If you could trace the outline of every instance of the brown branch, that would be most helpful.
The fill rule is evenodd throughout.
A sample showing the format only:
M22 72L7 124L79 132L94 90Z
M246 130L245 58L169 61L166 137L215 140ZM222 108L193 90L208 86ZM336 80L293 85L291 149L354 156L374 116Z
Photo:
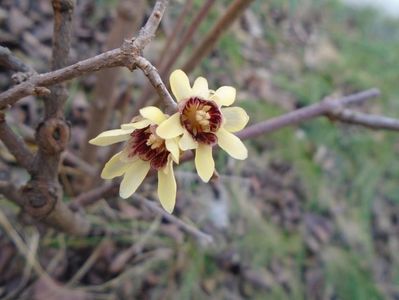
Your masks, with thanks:
M295 125L313 118L326 115L340 107L349 105L358 104L366 100L377 97L381 94L377 88L364 91L341 98L333 100L327 100L302 108L268 120L256 124L248 127L237 133L237 136L243 139L249 139L268 133L273 132L287 126Z
M160 98L164 100L166 104L171 110L175 110L176 112L177 107L176 103L171 96L165 85L162 80L161 77L156 69L148 60L143 57L138 57L136 60L136 64L143 72L146 75L157 92Z
M208 55L213 48L220 37L245 10L252 2L254 0L234 0L229 6L226 10L225 14L218 21L209 32L206 36L200 43L200 44L192 54L185 64L182 69L188 73L190 73L206 55Z
M339 109L326 114L333 120L339 120L340 122L357 125L363 126L372 129L378 130L382 130L399 131L399 120L397 119L381 116L362 113L353 111L349 109Z
M12 183L4 181L0 181L0 194L4 195L8 200L13 202L22 208L24 203L20 192Z
M188 13L191 9L192 8L193 0L187 0L184 5L184 6L179 15L172 30L171 34L167 37L166 42L163 49L160 54L158 59L156 63L157 66L160 66L166 57L171 47L175 41L177 36L181 33L185 18L188 14Z
M191 225L184 222L175 216L168 213L162 208L154 202L149 200L146 198L138 194L134 194L133 197L141 202L145 206L152 211L158 214L162 215L163 218L176 225L186 233L191 235L197 239L201 244L206 245L213 243L213 237L201 231L195 227Z
M0 110L5 108L13 104L23 97L34 94L38 87L46 87L72 79L86 74L95 72L102 69L120 66L124 66L132 70L135 68L135 57L139 56L144 47L151 41L159 24L167 4L169 0L158 0L155 5L152 13L145 26L141 29L138 37L129 40L125 40L120 48L108 51L91 58L81 61L69 66L48 73L34 75L24 82L0 94Z
M170 71L174 64L193 37L195 32L198 28L209 12L211 8L215 2L215 0L207 0L203 5L192 22L181 40L172 52L168 57L167 63L162 64L160 68L161 77L164 78Z
M4 114L0 112L0 138L9 151L15 158L18 163L27 170L31 170L34 157L21 137L14 133L12 129L7 125Z
M13 55L11 51L7 48L6 47L0 46L0 65L1 65L15 72L32 72L33 70L27 65L19 59Z
M82 193L78 196L74 198L71 204L71 208L76 209L80 207L85 207L90 205L94 203L100 199L110 197L108 196L113 196L117 194L119 189L119 184L116 180L112 182L106 182L95 188L94 188L89 191Z

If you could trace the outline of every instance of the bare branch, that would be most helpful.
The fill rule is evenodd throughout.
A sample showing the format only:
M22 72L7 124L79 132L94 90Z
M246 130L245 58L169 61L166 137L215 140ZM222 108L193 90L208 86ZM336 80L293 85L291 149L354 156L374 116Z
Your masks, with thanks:
M112 182L106 182L97 187L96 187L89 191L80 194L80 195L73 199L71 206L74 210L80 207L85 207L90 205L96 202L100 199L106 198L110 196L116 195L119 189L119 184L116 180Z
M177 108L177 103L174 101L162 80L161 77L156 69L148 60L143 57L138 57L136 60L137 67L139 67L144 73L148 78L153 86L156 90L161 99L163 99L167 105L172 111L172 108L175 112Z
M157 214L161 214L164 218L170 222L175 224L184 231L189 234L196 238L201 244L206 245L213 243L213 237L201 231L193 226L186 223L181 220L173 215L168 213L157 204L138 194L134 194L133 197L140 201L142 204Z
M209 12L211 8L215 2L215 0L207 0L203 5L195 17L187 30L184 34L181 41L179 43L175 48L173 52L168 57L167 61L161 65L160 69L161 73L161 76L163 79L173 66L174 64L188 44L192 39L195 32L198 28Z
M184 6L179 15L172 29L171 34L167 37L166 42L158 58L156 65L159 66L161 65L174 42L175 42L176 37L181 33L185 18L188 14L188 13L191 9L192 8L193 0L187 0L184 5Z
M256 137L260 135L276 131L284 127L297 124L319 116L327 115L331 112L340 107L348 105L357 104L369 99L374 98L380 95L379 89L374 88L374 89L367 90L338 99L332 100L327 100L302 108L268 120L250 126L237 133L237 136L243 139L248 139Z
M32 164L34 159L33 155L26 145L22 138L15 134L11 128L7 125L4 114L0 112L0 138L1 140L10 152L15 158L19 164L27 170L31 170Z
M24 203L22 196L20 192L12 183L4 181L0 181L0 194L2 194L9 200L13 202L18 205L18 206L23 207Z
M230 4L226 10L225 14L218 21L200 43L200 44L196 49L191 55L185 64L182 69L189 73L201 62L204 57L209 54L224 31L226 31L232 24L245 10L252 2L254 0L235 0Z
M381 116L362 113L353 111L349 109L339 109L326 114L333 120L339 120L340 122L363 126L372 129L386 130L395 131L399 131L399 120L397 119Z
M15 72L29 72L33 71L30 67L23 62L12 54L12 53L8 48L1 46L0 47L0 65L1 65Z
M101 69L119 66L123 66L125 57L120 49L114 49L88 59L79 62L64 68L59 69L54 71L41 74L34 75L24 82L0 94L0 109L4 109L8 106L13 104L23 97L35 94L35 90L39 87L46 87L72 79L83 75L97 71Z

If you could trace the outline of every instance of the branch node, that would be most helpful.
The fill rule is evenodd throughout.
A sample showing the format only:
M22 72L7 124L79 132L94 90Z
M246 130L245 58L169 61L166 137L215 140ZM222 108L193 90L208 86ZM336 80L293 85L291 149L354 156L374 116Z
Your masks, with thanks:
M51 94L51 92L48 88L44 87L43 87L37 86L39 87L34 87L33 94L37 96L47 96Z
M65 149L70 137L70 129L67 123L62 119L58 119L54 118L46 121L40 124L37 130L37 139L40 149L44 152L48 154L54 154L62 152Z
M46 181L36 180L32 180L23 187L22 190L23 197L25 202L23 208L29 215L38 220L45 218L49 213L53 210L56 203L59 192L60 187L55 186L50 184Z

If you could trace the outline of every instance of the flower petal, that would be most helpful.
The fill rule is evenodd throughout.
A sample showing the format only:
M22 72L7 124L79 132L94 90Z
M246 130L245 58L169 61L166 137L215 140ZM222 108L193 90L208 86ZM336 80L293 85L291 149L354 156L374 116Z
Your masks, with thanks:
M126 163L127 162L120 160L123 155L122 151L113 156L105 165L103 169L101 174L101 178L106 179L111 179L115 177L123 175L130 166L130 164Z
M116 143L128 140L133 130L131 129L113 129L115 130L111 130L103 132L96 137L90 140L89 143L94 145L101 146L107 146Z
M166 149L171 153L173 160L177 163L179 163L180 152L179 147L177 140L178 139L166 139L165 142Z
M166 120L166 117L162 111L158 108L154 106L150 106L140 109L140 112L141 116L149 120L158 125L165 120Z
M185 73L181 70L175 70L170 76L170 83L171 89L173 93L176 98L177 102L181 102L179 101L187 99L192 95L192 90L190 84L189 79Z
M184 130L180 122L180 114L181 113L177 112L166 120L160 124L156 130L156 134L161 137L165 139L168 139L176 137L182 134Z
M214 172L215 168L215 164L212 155L212 146L200 143L199 145L198 143L198 148L196 149L195 160L195 164L197 172L200 177L204 182L208 182L212 176Z
M245 146L240 139L233 134L229 132L223 128L220 128L216 133L216 135L218 139L218 145L224 150L231 156L236 159L243 160L247 158L248 154L248 152Z
M203 77L198 77L195 81L192 90L192 95L190 96L195 96L204 99L208 99L209 97L209 93L208 84L207 80Z
M141 129L146 127L150 125L151 123L151 121L147 119L143 119L145 120L138 121L138 122L122 124L121 127L123 129L128 130L126 129L131 129L133 131L135 129Z
M173 163L170 161L167 165L164 170L158 170L158 196L160 200L162 206L168 213L172 213L175 205L176 197L176 189L177 191L176 183L174 175L173 167Z
M182 137L181 137L179 141L179 145L180 149L184 151L192 149L196 149L198 147L198 143L194 140L189 132L185 130Z
M239 107L230 107L226 108L221 108L222 114L225 120L225 124L223 125L223 129L224 128L230 132L236 132L241 130L245 127L249 120L249 117L245 110Z
M235 101L236 95L236 90L234 87L228 86L223 86L218 89L215 92L210 98L210 99L214 101L220 106L229 106Z
M146 176L150 168L150 164L148 161L144 161L139 159L131 163L125 174L121 183L119 193L120 197L125 199L131 196L135 192Z

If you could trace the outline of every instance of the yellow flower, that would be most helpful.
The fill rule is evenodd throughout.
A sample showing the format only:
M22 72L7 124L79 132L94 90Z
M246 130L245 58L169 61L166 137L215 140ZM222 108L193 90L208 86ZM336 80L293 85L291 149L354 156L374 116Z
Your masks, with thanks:
M180 152L176 138L164 139L156 135L156 130L160 123L167 119L167 115L163 114L157 107L149 106L140 110L141 120L127 124L122 124L120 129L116 129L103 132L93 139L88 142L98 146L107 146L118 142L127 141L126 145L122 151L114 155L106 164L100 176L105 179L111 179L118 176L123 176L119 192L121 198L129 198L137 189L151 169L157 170L158 174L158 196L164 209L170 213L173 211L176 198L176 183L173 168L173 161L178 163Z
M239 107L232 107L222 108L222 106L229 106L235 101L236 93L235 88L228 86L223 86L214 91L208 89L208 83L206 79L202 77L198 77L195 81L192 88L186 74L181 70L175 70L170 77L170 83L172 91L178 103L178 112L173 115L161 124L156 131L157 135L163 138L168 139L182 136L179 142L179 146L182 150L195 149L195 165L198 173L202 180L208 182L214 172L215 166L212 154L212 146L217 144L231 156L241 160L246 159L248 154L245 145L231 132L236 132L244 128L248 122L249 118L245 111Z

